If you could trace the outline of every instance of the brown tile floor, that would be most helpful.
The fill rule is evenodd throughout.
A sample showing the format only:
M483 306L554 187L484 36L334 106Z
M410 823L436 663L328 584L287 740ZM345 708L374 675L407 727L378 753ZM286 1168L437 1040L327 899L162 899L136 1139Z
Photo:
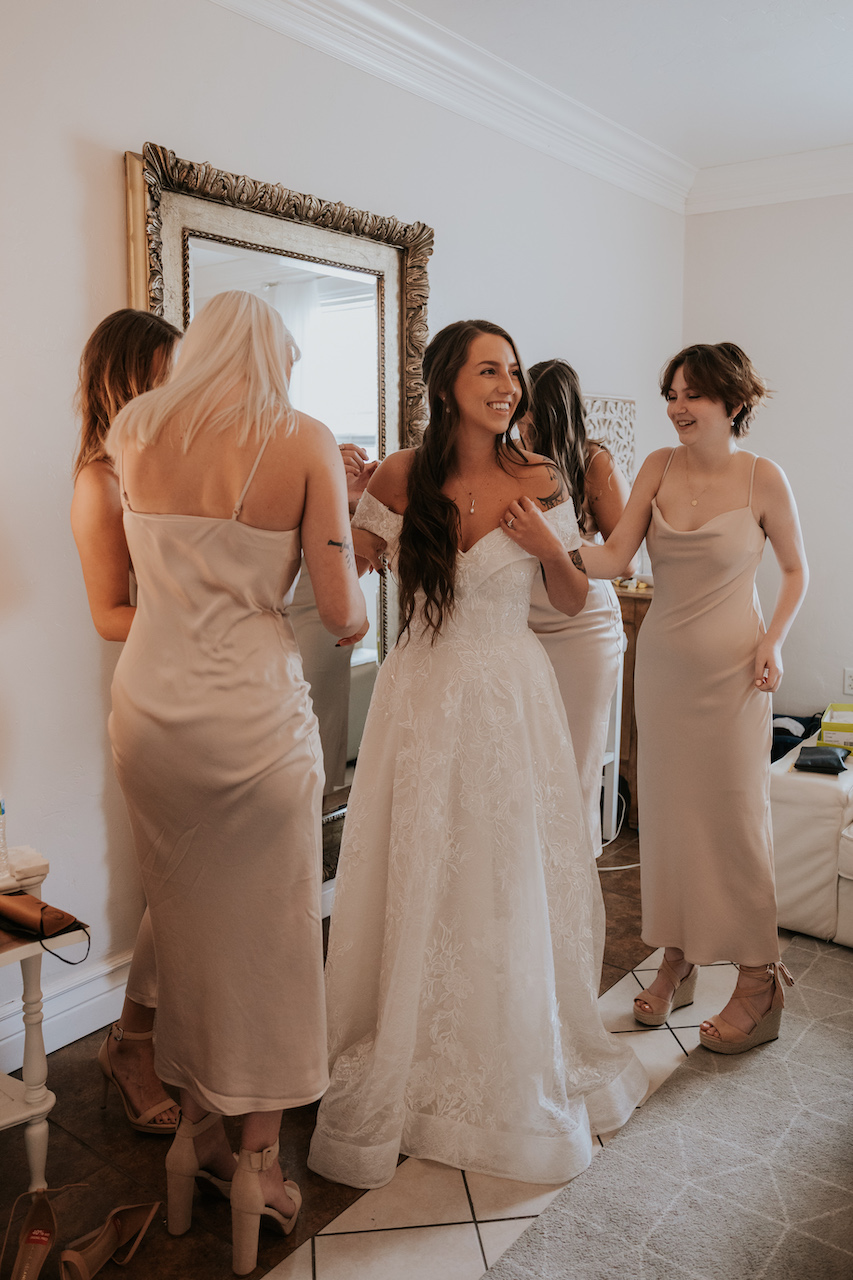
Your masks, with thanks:
M121 1205L166 1199L164 1160L168 1140L135 1133L125 1122L116 1093L111 1090L106 1111L101 1109L102 1080L95 1059L104 1031L99 1031L49 1055L49 1083L58 1100L50 1116L48 1174L52 1187L79 1182L87 1184L60 1192L53 1198L60 1242L65 1245L102 1222L111 1208ZM158 1215L131 1266L139 1277L155 1277L159 1280L209 1280L230 1275L230 1216L221 1200L196 1197L192 1233L180 1239L168 1236L162 1213ZM295 1230L289 1238L262 1231L258 1267L252 1276L261 1277L340 1214L364 1193L327 1182L311 1173L305 1164L316 1106L289 1111L281 1135L281 1162L303 1190L304 1204ZM652 952L639 938L639 870L605 870L639 862L637 832L629 831L611 844L599 861L607 918L607 934L601 990L607 990ZM25 1188L27 1179L23 1132L20 1127L0 1132L0 1229L4 1228L15 1197ZM12 1237L27 1208L24 1200L15 1215ZM56 1276L59 1263L49 1260L43 1276ZM11 1274L11 1258L7 1257L0 1280ZM110 1262L101 1274L122 1275Z

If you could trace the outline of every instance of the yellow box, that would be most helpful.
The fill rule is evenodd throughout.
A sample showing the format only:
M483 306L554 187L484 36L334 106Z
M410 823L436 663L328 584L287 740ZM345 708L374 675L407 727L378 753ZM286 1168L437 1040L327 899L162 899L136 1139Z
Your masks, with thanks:
M832 703L827 708L822 718L818 741L822 744L845 747L853 749L853 704Z

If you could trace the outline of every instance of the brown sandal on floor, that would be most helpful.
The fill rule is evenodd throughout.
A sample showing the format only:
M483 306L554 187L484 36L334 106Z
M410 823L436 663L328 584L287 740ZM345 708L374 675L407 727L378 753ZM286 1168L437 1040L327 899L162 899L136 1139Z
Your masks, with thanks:
M42 1188L32 1194L32 1203L20 1231L18 1248L10 1280L35 1280L39 1276L56 1239L57 1227L55 1215L47 1196L47 1188ZM0 1267L7 1243L12 1217L19 1202L27 1193L16 1198L0 1251Z
M131 1206L123 1206L112 1211L103 1226L82 1237L61 1253L60 1264L61 1280L91 1280L111 1258L120 1266L126 1265L134 1255L159 1207L161 1202ZM115 1253L128 1243L131 1247L122 1259L114 1258ZM80 1245L87 1245L85 1249L79 1250Z
M753 1030L747 1033L731 1024L719 1015L706 1020L719 1031L719 1038L709 1035L700 1028L699 1034L700 1042L709 1051L725 1054L738 1054L778 1038L784 999L783 988L780 977L790 986L794 986L794 980L783 963L779 962L766 966L767 980L749 992L738 992L737 986L731 998L744 1002L754 1022ZM763 1014L759 1013L752 1002L752 998L772 983L773 993L770 1008Z
M655 995L647 989L643 991L635 998L633 1011L635 1019L643 1025L651 1027L659 1027L664 1025L672 1011L693 1003L698 972L698 965L692 965L687 974L679 980L674 968L664 956L658 972L664 976L673 988L672 995L669 1000ZM649 1012L638 1007L638 1001L643 1001L651 1007Z

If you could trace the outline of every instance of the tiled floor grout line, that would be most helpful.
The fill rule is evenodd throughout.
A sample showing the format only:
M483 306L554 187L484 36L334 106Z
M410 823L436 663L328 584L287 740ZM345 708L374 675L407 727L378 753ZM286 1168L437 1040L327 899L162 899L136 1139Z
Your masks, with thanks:
M318 1235L324 1238L339 1237L351 1235L360 1235L386 1233L397 1231L420 1230L427 1230L439 1227L477 1225L476 1219L467 1219L467 1220L421 1223L393 1226L357 1228L344 1231L332 1231L325 1227ZM526 1217L531 1215L517 1215L521 1217Z
M317 1274L316 1255L316 1244L315 1244L317 1236L313 1235L311 1238L311 1280L318 1280Z
M465 1170L461 1170L464 1186L476 1232L485 1270L489 1270L489 1264L487 1260L477 1217L469 1187Z

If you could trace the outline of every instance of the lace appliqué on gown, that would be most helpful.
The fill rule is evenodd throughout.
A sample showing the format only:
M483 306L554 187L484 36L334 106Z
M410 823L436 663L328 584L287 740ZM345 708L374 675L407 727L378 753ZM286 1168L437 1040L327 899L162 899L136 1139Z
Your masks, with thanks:
M380 668L361 747L342 843L326 973L332 1083L321 1105L308 1164L325 1177L356 1186L377 1186L391 1180L400 1151L471 1170L542 1183L565 1181L586 1167L591 1157L590 1123L603 1132L619 1127L646 1090L646 1075L626 1043L606 1034L596 1008L604 925L603 907L566 721L552 668L527 623L531 583L539 564L497 528L457 558L455 611L435 644L415 629L395 648ZM369 494L362 498L354 522L384 538L393 564L402 520ZM580 543L570 503L546 513L568 551Z

